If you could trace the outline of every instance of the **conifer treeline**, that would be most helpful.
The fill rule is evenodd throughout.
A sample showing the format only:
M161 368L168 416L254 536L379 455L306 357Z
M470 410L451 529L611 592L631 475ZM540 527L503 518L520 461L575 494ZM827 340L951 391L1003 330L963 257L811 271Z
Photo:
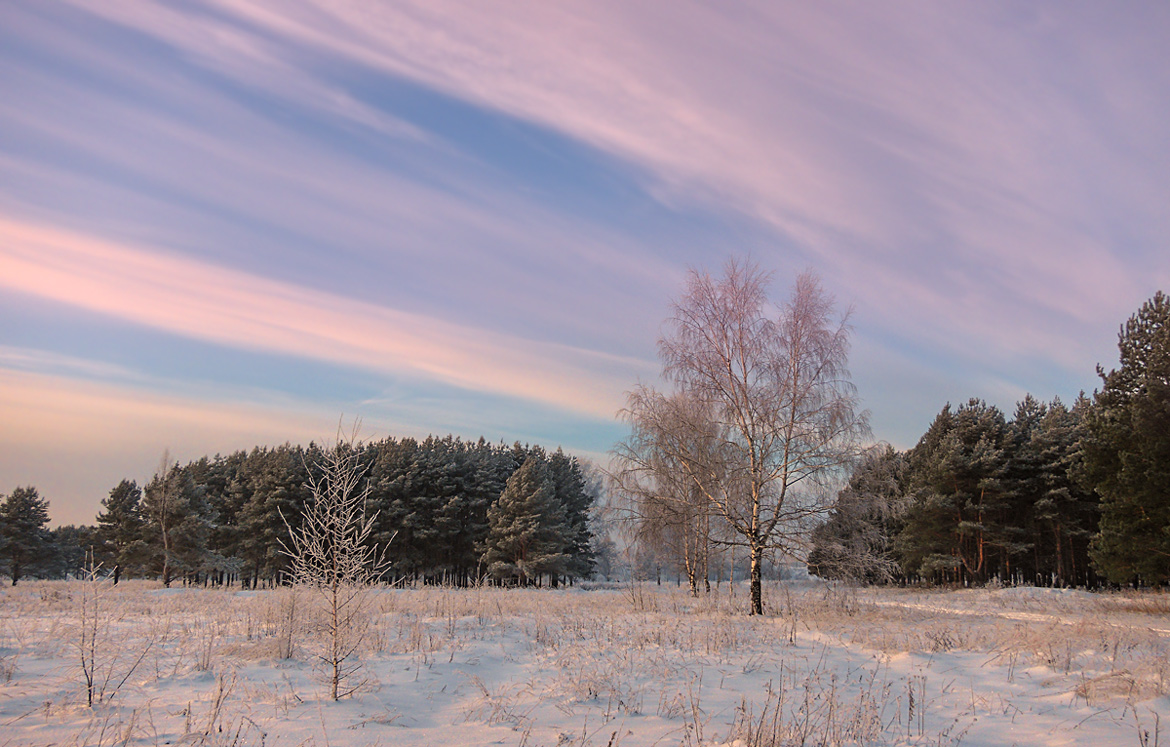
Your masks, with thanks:
M1008 421L998 409L975 399L953 411L945 406L915 448L900 453L888 447L874 451L858 465L829 520L814 532L809 570L824 577L852 577L872 582L919 579L937 582L985 583L990 580L1096 586L1101 581L1151 586L1170 583L1170 298L1159 291L1126 322L1119 335L1120 367L1107 373L1098 366L1102 387L1091 400L1082 394L1070 409L1057 400L1047 405L1028 395Z
M595 496L579 461L559 450L550 454L538 447L467 442L450 436L423 440L391 438L359 446L363 488L368 486L367 510L378 514L372 540L391 562L386 581L417 580L467 584L487 575L503 582L528 583L587 577L594 566L588 518ZM311 490L320 447L284 445L172 465L141 489L132 481L122 481L103 502L96 535L99 560L120 573L158 576L168 584L174 579L255 586L280 582L289 566L282 544L288 544Z
M1097 495L1078 480L1084 416L1091 403L1082 396L1070 409L1057 400L1045 405L1029 395L1017 405L1014 417L1008 421L999 409L975 398L954 410L947 404L915 447L903 453L886 446L869 454L856 469L831 518L814 532L810 571L824 577L853 577L872 582L905 579L983 584L994 578L1006 583L1096 585L1097 577L1089 555L1090 541L1097 531L1099 508Z

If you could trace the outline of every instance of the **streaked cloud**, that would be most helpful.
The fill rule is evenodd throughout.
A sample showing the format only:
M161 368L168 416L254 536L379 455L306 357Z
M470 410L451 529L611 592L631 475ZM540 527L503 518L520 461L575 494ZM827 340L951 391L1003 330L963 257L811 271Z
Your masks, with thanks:
M37 396L94 382L164 398L200 397L259 403L320 389L322 411L359 402L391 427L478 428L514 413L522 432L561 433L570 447L595 449L602 425L636 377L654 377L654 339L688 265L718 266L727 254L750 252L784 279L810 266L843 303L856 306L857 340L852 366L882 438L906 445L946 400L982 395L1007 408L1024 391L1068 397L1094 384L1093 364L1112 362L1117 325L1157 288L1170 286L1170 186L1168 5L1101 6L1003 1L946 5L773 2L527 2L288 0L209 0L202 2L6 2L0 9L0 311L19 316L0 338L0 367L43 379ZM143 340L145 329L206 360L197 379L132 348ZM81 313L112 321L92 328L109 347L79 344L69 326ZM362 381L336 393L348 370ZM295 371L281 384L271 373L282 366Z
M1085 354L1065 330L1122 313L1169 274L1153 253L1119 247L1102 213L1132 215L1130 232L1151 242L1170 231L1170 222L1153 207L1170 199L1160 167L1168 158L1160 127L1169 106L1149 93L1169 81L1153 29L1170 25L1164 10L1146 7L1144 17L1078 8L1026 7L1010 3L936 8L904 3L859 7L854 4L749 3L727 8L698 4L529 4L520 12L491 3L435 2L373 5L305 0L274 7L249 0L222 0L216 6L258 39L286 41L285 54L241 54L218 18L198 12L139 13L134 3L104 3L98 12L196 55L243 79L291 64L302 79L319 80L318 59L344 59L565 133L642 167L648 188L668 203L722 205L773 227L803 258L843 281L845 292L890 326L917 325L927 341L961 355L973 337L1002 357L1040 349L1069 363ZM1022 316L1049 319L1031 334L1005 335L1004 321ZM1136 149L1149 151L1154 159L1124 157ZM1148 76L1142 86L1133 83L1135 69ZM189 22L203 33L183 32Z
M348 364L395 374L431 378L471 390L505 394L563 408L585 416L609 420L613 415L631 378L653 371L642 361L549 343L536 343L492 331L461 326L229 270L163 252L136 249L0 218L0 287L192 337L244 349L259 349Z

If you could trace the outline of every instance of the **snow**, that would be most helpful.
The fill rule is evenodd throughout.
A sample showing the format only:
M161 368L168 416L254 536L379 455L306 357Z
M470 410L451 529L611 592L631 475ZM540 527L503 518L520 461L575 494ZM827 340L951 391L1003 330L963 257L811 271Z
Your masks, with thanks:
M370 683L355 696L333 703L314 668L311 597L284 589L254 592L174 588L138 581L100 589L97 672L108 697L87 707L78 643L87 588L83 582L35 582L0 591L0 745L449 745L589 745L615 747L808 744L925 745L1086 745L1155 743L1170 711L1170 616L1167 595L1105 595L1038 589L936 591L844 589L803 582L767 588L768 616L749 618L744 587L695 600L676 587L533 590L418 588L371 591L369 634L360 653ZM283 637L292 632L293 657L279 659Z

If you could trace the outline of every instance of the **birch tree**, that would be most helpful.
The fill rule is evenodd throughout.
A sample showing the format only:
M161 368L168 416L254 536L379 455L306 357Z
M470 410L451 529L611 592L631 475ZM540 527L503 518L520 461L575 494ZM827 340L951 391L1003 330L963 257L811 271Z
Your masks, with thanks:
M363 476L360 447L357 436L360 423L355 423L352 433L343 439L340 427L336 445L321 450L315 468L310 470L311 498L305 507L298 528L289 528L290 542L282 545L291 562L293 576L297 584L309 587L323 604L325 644L318 656L328 682L330 697L335 701L356 691L365 683L359 653L366 636L366 606L369 588L386 568L383 551L368 542L377 516L367 514L365 509L369 487Z
M828 509L828 486L840 478L868 432L867 415L861 412L847 366L850 330L847 314L837 317L833 299L824 291L816 275L808 271L797 278L789 298L774 307L767 296L770 277L754 263L732 259L725 266L721 279L693 269L659 345L664 379L678 392L703 404L706 417L693 423L681 418L679 429L712 433L716 445L703 455L677 454L680 471L749 552L751 567L750 613L762 615L762 569L767 552L803 559L807 552L809 531ZM653 415L643 406L650 398L632 395L627 419L634 425Z
M690 467L707 464L707 475L710 479L719 443L700 402L681 393L666 396L648 387L639 387L629 395L630 406L622 412L632 429L631 437L615 449L617 469L611 475L616 491L626 499L626 509L632 513L634 539L641 544L667 550L676 558L687 576L692 596L698 596L701 584L704 591L709 591L709 561L712 542L711 506L706 492L697 486Z

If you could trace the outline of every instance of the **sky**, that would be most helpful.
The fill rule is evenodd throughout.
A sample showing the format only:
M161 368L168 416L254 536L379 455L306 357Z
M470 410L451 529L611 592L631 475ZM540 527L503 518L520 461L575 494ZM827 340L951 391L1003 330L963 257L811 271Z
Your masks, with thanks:
M617 415L633 385L659 379L656 342L691 267L718 273L728 257L749 257L774 273L773 296L781 300L799 272L814 270L854 324L850 368L877 439L910 448L944 405L979 397L1010 412L1025 393L1068 401L1097 386L1096 365L1115 366L1118 326L1157 290L1170 288L1170 5L1163 2L690 2L683 0L545 2L296 0L195 2L7 0L0 5L0 494L31 484L49 501L52 523L92 523L101 499L124 477L146 482L165 453L180 461L262 445L327 441L356 416L366 438L443 435L543 444L599 461L626 432Z

